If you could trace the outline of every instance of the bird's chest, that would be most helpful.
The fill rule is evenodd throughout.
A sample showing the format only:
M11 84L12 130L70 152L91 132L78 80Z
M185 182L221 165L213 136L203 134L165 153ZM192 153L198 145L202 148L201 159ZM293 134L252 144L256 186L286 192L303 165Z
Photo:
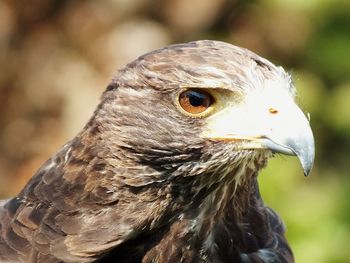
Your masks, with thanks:
M203 226L208 229L204 229L199 232L193 226L196 222L189 220L180 220L172 225L167 233L156 246L152 247L145 255L142 260L143 263L154 262L160 263L171 262L207 263L240 262L240 253L235 248L234 240L237 238L231 236L230 232L226 230L224 226L220 227L221 221L218 226Z
M191 214L183 214L171 225L169 229L164 235L157 245L151 248L144 256L142 262L185 262L208 263L241 262L240 253L242 246L239 242L243 239L242 235L245 235L239 229L239 227L233 218L227 218L225 214L231 212L227 210L227 203L232 201L225 193L220 190L215 194L208 196L205 201L198 206L197 213L194 208Z

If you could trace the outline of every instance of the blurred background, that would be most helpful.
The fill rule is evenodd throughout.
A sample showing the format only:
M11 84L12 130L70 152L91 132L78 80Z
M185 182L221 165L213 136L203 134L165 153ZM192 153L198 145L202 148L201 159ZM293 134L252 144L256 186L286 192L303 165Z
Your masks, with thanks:
M216 39L246 47L284 67L292 74L299 92L298 101L305 112L309 112L316 140L316 161L314 170L309 178L303 177L301 168L295 157L278 157L273 159L260 177L261 190L266 203L280 213L288 228L288 238L295 253L297 263L332 263L349 262L350 254L350 89L350 1L346 0L269 0L252 1L242 0L118 0L93 1L41 0L22 1L18 0L0 0L0 198L5 198L16 194L41 164L62 145L79 131L92 113L102 92L108 84L116 70L145 52L173 43L202 39Z

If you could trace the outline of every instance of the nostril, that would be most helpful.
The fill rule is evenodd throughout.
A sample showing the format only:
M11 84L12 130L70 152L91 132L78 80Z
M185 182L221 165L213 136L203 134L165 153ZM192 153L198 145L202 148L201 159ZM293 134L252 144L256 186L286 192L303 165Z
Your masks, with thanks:
M269 112L272 114L277 114L278 112L278 110L274 108L269 108Z

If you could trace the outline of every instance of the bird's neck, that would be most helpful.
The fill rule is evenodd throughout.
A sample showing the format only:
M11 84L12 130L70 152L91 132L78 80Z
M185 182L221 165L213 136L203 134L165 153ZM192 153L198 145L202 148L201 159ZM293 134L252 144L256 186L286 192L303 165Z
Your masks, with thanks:
M262 153L242 161L237 165L228 170L222 171L215 169L211 172L198 175L191 178L185 177L175 184L174 189L177 185L183 194L175 195L173 202L179 203L183 202L184 206L183 215L190 214L190 216L199 220L209 218L214 221L225 212L228 207L234 207L231 211L236 219L239 220L248 206L257 196L255 195L259 192L257 184L257 178L258 172L267 164L268 155Z
M210 231L214 228L217 223L224 219L225 216L230 215L230 220L239 224L244 216L244 214L247 209L256 199L259 189L258 191L256 180L257 172L247 167L237 167L232 173L222 178L223 182L220 182L212 187L206 188L207 192L205 194L203 188L194 194L194 201L188 209L183 214L183 216L193 219L195 222L193 231L196 231L205 235L210 235ZM208 231L208 233L201 233L204 231Z

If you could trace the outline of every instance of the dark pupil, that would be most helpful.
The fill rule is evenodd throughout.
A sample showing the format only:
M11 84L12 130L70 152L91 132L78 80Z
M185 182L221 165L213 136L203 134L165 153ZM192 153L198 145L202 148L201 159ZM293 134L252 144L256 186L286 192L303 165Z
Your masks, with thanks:
M191 91L193 92L190 92L188 96L189 96L189 101L192 106L197 107L203 105L203 103L206 97L205 96L205 95L195 92Z

